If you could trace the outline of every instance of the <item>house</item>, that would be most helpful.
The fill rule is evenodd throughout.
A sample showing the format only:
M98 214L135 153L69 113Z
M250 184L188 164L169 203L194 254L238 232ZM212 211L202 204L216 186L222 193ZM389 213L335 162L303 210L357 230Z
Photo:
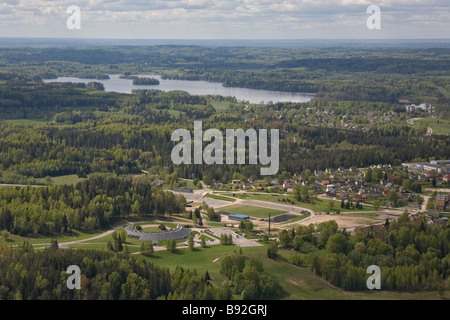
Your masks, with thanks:
M413 203L409 203L408 206L409 208L418 210L422 207L416 202L411 202Z
M226 184L220 183L214 183L213 185L213 189L224 188L228 187L227 186Z
M328 180L322 180L321 184L323 185L321 186L325 186L331 183L330 182L329 180Z
M432 218L432 219L436 219L440 217L440 213L435 209L429 209L428 212L428 216Z
M421 218L416 214L412 214L408 216L409 220L410 221L419 221Z
M385 190L381 192L383 193L382 194L385 196L386 196L391 192L389 190Z
M348 199L349 195L349 193L344 191L341 191L340 194L340 198L344 200Z
M387 206L394 207L395 205L394 201L389 200L385 200L384 202L385 206Z
M448 174L443 177L443 181L448 183L450 180L450 174Z
M327 195L329 197L336 197L336 189L332 188L327 188L326 196Z
M284 189L286 190L293 187L295 183L294 181L290 179L291 180L288 180L284 181L283 186Z
M441 207L442 209L445 205L446 198L445 200L445 194L441 193L437 193L439 194L436 194L436 199L435 201L436 207Z
M250 182L246 181L243 183L243 189L253 189L253 186Z
M187 193L193 193L193 189L191 188L174 188L173 190L174 192Z
M264 187L260 186L258 186L257 185L256 190L260 191L264 190Z
M439 175L442 171L442 167L441 166L432 164L424 163L423 166L423 171L428 172L434 171L438 173Z
M150 186L157 186L159 187L163 185L164 183L164 181L159 179L157 179L153 180L150 184Z
M229 219L238 220L248 220L250 219L249 216L238 214L229 214L228 217Z

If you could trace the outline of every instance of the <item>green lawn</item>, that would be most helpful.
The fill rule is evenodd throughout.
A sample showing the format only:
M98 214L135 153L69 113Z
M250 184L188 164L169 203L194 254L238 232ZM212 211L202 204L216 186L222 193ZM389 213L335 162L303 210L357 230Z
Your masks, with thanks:
M180 182L185 182L186 184L185 188L191 188L195 190L197 190L198 189L196 185L194 185L193 180L187 179L180 179Z
M144 230L145 231L149 231L150 229L154 230L150 232L155 232L156 230L157 229L158 230L157 232L163 231L158 227L161 224L165 225L168 228L176 228L179 223L175 222L165 222L155 220L153 221L136 223L136 225L145 225L152 224L159 225L155 227L150 227L149 226L149 230ZM144 228L142 229L146 229L148 228ZM156 228L156 229L154 229L152 228Z
M85 178L81 178L79 177L75 174L71 175L67 175L54 177L51 177L52 184L57 185L66 185L75 184L84 180L85 180ZM45 178L41 178L36 180L41 183L45 183L46 181L46 179Z
M366 209L350 209L340 208L340 201L332 200L333 199L328 200L320 199L314 200L314 204L297 201L294 197L288 196L269 194L252 194L240 195L236 194L236 197L244 199L260 200L283 204L298 206L298 207L310 209L316 212L321 212L342 211L340 212L356 211L360 210L364 211ZM329 205L330 200L334 203L333 210L330 210ZM278 199L288 199L292 202L280 201Z
M230 202L234 202L237 200L229 197L227 197L223 196L214 194L208 194L207 197L210 198L218 200L221 200Z
M158 227L145 227L147 228L142 228L142 231L147 232L160 232L164 231L162 230Z
M211 227L223 227L223 224L219 222L213 222L207 221L207 225Z
M46 121L42 119L0 119L0 124L4 123L7 124L15 124L34 125L41 125L46 123Z
M5 242L3 238L0 239L0 247L5 245L9 246L10 245L19 245L26 241L35 246L44 246L49 245L51 240L55 239L59 242L66 242L86 239L101 234L107 230L100 230L89 232L79 231L75 230L73 235L56 235L52 237L46 236L23 237L21 236L11 234L9 241Z
M375 212L351 212L343 214L346 215L361 216L368 217L376 217L378 214Z
M311 214L309 212L305 214L304 215L298 216L289 220L285 222L280 223L282 224L290 223L294 222L297 222L305 219L309 217L310 217Z
M149 260L159 265L167 267L172 270L179 266L181 266L186 269L196 269L198 272L203 273L207 271L216 275L220 272L220 259L214 263L213 261L216 259L239 250L238 246L230 245L232 246L216 245L205 248L195 248L194 252L186 248L177 250L177 253L171 253L165 250L163 251L157 251L152 257L146 258ZM251 249L261 248L259 247L255 247Z
M432 134L440 134L449 135L450 133L450 120L438 119L431 118L428 118L424 119L416 120L417 123L424 124L432 128L433 132Z
M204 234L202 234L199 238L199 240L206 239L204 240L208 241L215 240L211 237L207 236Z
M220 210L221 210L232 213L246 215L259 218L268 218L270 213L272 217L285 213L287 212L285 211L278 210L266 208L247 205L230 205L232 206L221 207Z
M264 270L269 273L277 277L285 293L280 299L299 300L311 299L320 300L355 299L356 300L377 299L381 300L386 299L439 299L438 293L434 292L404 293L392 292L388 292L381 290L353 292L348 292L335 287L328 282L315 275L306 268L297 267L289 262L289 258L292 252L287 250L279 250L279 256L275 259L268 259L266 253L267 247L265 245L261 247L254 247L242 248L243 254L248 257L252 257L259 258L263 263ZM191 270L196 269L199 275L203 275L207 270L210 275L212 284L219 285L228 278L220 272L221 263L220 259L227 255L237 253L240 248L233 246L214 245L206 248L196 248L193 252L186 249L177 250L177 253L170 253L166 251L156 251L153 257L144 258L158 265L167 267L172 271L178 266ZM217 262L212 262L218 258ZM446 296L450 295L447 291Z

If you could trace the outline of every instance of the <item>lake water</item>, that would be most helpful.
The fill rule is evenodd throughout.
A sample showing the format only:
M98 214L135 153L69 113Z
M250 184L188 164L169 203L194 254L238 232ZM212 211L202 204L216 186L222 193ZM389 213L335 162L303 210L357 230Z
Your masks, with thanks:
M212 95L231 96L240 101L247 101L250 103L267 103L271 100L273 103L282 102L309 102L315 95L310 93L288 92L263 90L232 87L224 87L221 83L201 81L181 80L169 80L163 79L158 75L137 75L140 77L151 77L159 80L161 84L148 86L142 85L133 85L131 79L120 79L118 74L110 74L110 79L106 80L101 80L87 79L72 77L59 77L56 79L48 79L43 82L59 82L88 83L93 81L98 82L103 84L106 92L115 92L131 94L133 89L157 89L165 91L178 90L182 90L188 92L193 95Z

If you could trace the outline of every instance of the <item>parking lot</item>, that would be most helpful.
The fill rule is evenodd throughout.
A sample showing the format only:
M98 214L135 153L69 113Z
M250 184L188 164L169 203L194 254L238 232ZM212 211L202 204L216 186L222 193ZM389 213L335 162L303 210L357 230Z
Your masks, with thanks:
M254 240L251 240L237 234L232 230L228 228L222 227L218 227L216 228L210 228L206 229L208 230L217 237L219 237L219 239L222 234L233 234L233 243L237 245L237 246L244 247L261 246L263 245Z

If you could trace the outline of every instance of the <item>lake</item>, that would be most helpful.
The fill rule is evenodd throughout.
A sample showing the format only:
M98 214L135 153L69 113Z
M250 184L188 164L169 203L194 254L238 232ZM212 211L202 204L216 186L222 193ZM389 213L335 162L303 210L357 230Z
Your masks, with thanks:
M133 85L132 79L120 79L120 74L109 74L110 79L106 80L86 79L74 77L59 77L56 79L48 79L43 82L60 82L87 83L95 81L103 84L106 92L115 92L131 94L133 89L157 89L165 91L178 90L182 90L188 92L193 95L210 95L231 96L240 101L247 101L250 103L267 103L271 100L273 103L282 102L309 102L315 95L311 93L287 92L252 89L233 87L224 87L221 83L201 81L181 80L173 80L163 79L158 75L137 75L140 77L151 77L160 80L160 85Z

